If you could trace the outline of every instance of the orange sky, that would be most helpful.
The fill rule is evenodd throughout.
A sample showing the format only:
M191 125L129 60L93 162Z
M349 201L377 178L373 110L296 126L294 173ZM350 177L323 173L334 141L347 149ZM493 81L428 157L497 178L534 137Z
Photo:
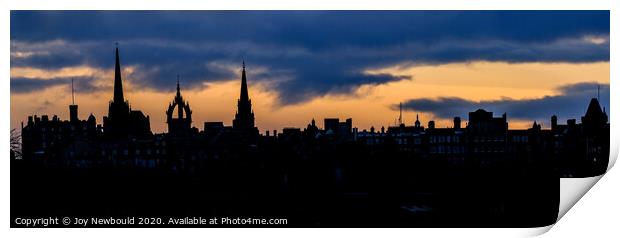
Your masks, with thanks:
M275 129L280 130L284 127L304 127L314 117L321 128L325 117L353 118L354 127L364 129L392 125L399 114L388 107L399 102L418 98L459 97L472 100L487 100L507 97L515 99L536 98L559 93L554 90L559 86L582 82L596 82L608 84L610 79L609 62L580 64L560 63L525 63L471 62L439 65L415 66L397 66L367 71L367 73L387 73L395 75L410 75L413 79L388 83L376 86L363 86L357 89L354 95L329 95L299 104L284 106L277 106L275 92L269 90L269 86L252 80L252 68L248 68L248 81L257 125L262 132ZM202 89L185 89L181 80L182 95L192 106L194 125L202 130L204 121L222 121L229 126L234 116L239 90L240 78L234 78L227 81L206 84ZM68 106L71 102L70 85L51 87L41 91L11 94L11 128L18 128L21 121L26 121L28 115L56 114L63 119L68 119ZM141 110L150 116L152 131L157 132L166 132L165 113L168 103L174 98L174 92L160 92L134 87L131 77L135 67L127 66L123 68L125 95L134 110ZM92 76L96 78L96 85L111 88L114 76L112 69L104 70L86 67L74 67L51 71L30 68L12 67L10 77L37 77L42 78ZM112 88L103 92L89 93L77 92L76 97L80 118L86 118L91 112L95 115L98 123L102 123L102 117L107 114L108 101L112 98ZM432 114L420 113L420 119L425 126L428 120L436 120L438 127L451 126L451 120L441 120ZM532 121L514 121L509 119L511 128L523 128L531 126ZM411 125L415 119L415 112L404 112L404 122ZM170 90L175 88L176 78L170 78ZM549 122L543 122L544 127Z

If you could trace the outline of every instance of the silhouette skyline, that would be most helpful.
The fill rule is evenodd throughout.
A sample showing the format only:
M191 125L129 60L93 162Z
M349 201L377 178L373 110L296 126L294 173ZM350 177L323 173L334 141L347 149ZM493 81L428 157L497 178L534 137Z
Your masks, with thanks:
M81 103L83 118L92 113L99 119L108 112L108 106L89 99L109 99L113 85L109 78L114 68L107 50L113 42L120 42L126 55L123 59L124 96L132 98L132 105L151 117L151 129L155 132L167 131L166 117L159 105L168 103L174 88L176 75L181 75L185 98L193 102L193 119L197 121L227 121L235 115L241 72L239 65L243 59L251 63L251 85L253 109L259 115L254 124L269 130L292 126L303 127L310 118L353 117L361 129L393 125L399 111L393 105L403 102L404 122L412 123L417 113L422 121L434 120L438 126L450 126L453 115L466 119L468 111L444 110L439 108L487 108L492 111L508 113L512 128L525 129L534 121L548 121L549 114L543 108L557 107L556 112L562 121L582 115L588 99L596 96L596 85L601 83L601 105L608 108L609 60L608 11L391 11L311 12L281 11L214 12L206 11L187 12L169 11L51 11L49 15L41 11L11 11L11 103L11 120L11 128L17 128L27 115L61 113L62 118L68 117L64 106L71 101L68 83L74 77L77 102ZM424 101L407 102L417 99L435 99L442 107L427 107ZM165 34L156 26L178 26L173 35ZM87 22L98 22L100 32L92 32ZM544 32L533 38L521 29ZM578 107L558 107L567 103L583 105ZM143 25L129 19L149 19ZM486 26L485 37L475 30ZM236 31L226 31L228 24L236 26ZM227 24L204 25L204 21ZM523 52L546 52L529 56ZM272 22L267 29L262 22ZM439 100L448 97L462 100ZM118 20L124 24L109 24ZM346 108L366 108L353 111ZM332 27L339 31L326 31ZM385 33L380 29L393 29Z
M69 216L74 217L229 217L286 218L288 222L277 227L538 227L554 224L558 217L560 178L581 178L605 174L609 161L609 49L608 11L516 11L427 12L423 11L371 12L291 12L188 12L174 39L150 28L158 23L179 24L174 16L162 21L141 12L59 12L52 17L58 21L36 32L41 13L15 10L11 14L11 123L19 122L19 133L11 132L11 217ZM85 31L82 22L94 16L119 21L132 16L150 22L137 28L133 23L112 24L118 41L129 43L114 47L114 67L112 71L112 49L100 46L102 40L109 40L107 23L102 23L97 32ZM153 15L179 16L180 12L153 11ZM226 24L193 24L215 19L226 20ZM471 30L471 26L486 26L485 34ZM158 227L189 227L184 225L158 223ZM522 29L542 33L535 37L522 33ZM106 227L139 227L143 224L123 224ZM268 29L259 24L265 20L274 21ZM415 25L426 22L423 32ZM400 33L387 35L383 28ZM81 20L67 28L69 20ZM485 25L493 18L498 25ZM528 50L541 54L521 54ZM41 41L56 36L52 42ZM481 47L470 47L472 41Z
M509 129L506 112L499 117L481 108L469 113L466 125L462 126L461 117L453 117L453 127L439 128L432 119L424 127L417 116L412 126L403 123L401 111L397 125L366 130L354 127L353 118L325 118L321 129L313 118L306 128L286 128L261 135L255 126L245 66L243 61L237 112L230 127L219 121L206 121L202 130L192 126L192 111L181 95L180 81L177 77L176 93L166 112L170 133L154 134L150 128L150 116L131 108L129 101L123 96L120 58L118 46L115 50L115 70L113 100L109 102L109 112L100 125L92 114L85 120L78 119L78 104L69 104L70 120L63 120L56 116L30 116L21 129L21 151L11 151L12 217L45 214L70 214L74 216L122 216L126 214L151 214L155 216L266 216L286 217L292 221L281 226L296 227L530 227L551 225L557 220L559 177L588 177L602 174L607 170L609 155L609 118L596 97L592 98L580 123L574 118L561 125L554 114L551 119L552 128L544 130L535 120L529 129L519 130ZM53 191L56 195L44 202L34 200ZM121 195L139 203L128 203L112 199ZM43 178L52 178L73 183L42 182ZM83 200L68 200L76 196L88 198ZM134 223L123 227L141 227ZM177 108L177 118L172 117Z
M146 115L138 110L130 110L129 101L124 98L122 73L118 43L116 43L115 58L113 97L109 105L108 116L103 116L103 128L107 122L110 128L105 134L116 134L130 130L137 130L136 133L144 135L156 133L151 131L150 124L150 115ZM192 126L192 112L188 103L182 98L180 90L180 75L177 75L176 94L173 100L166 111L166 123L168 126L168 130L160 133L186 133L181 131L188 131L198 128ZM240 89L235 116L230 125L236 129L254 130L263 135L254 125L254 114L248 90L245 61L242 64ZM71 103L69 112L69 116L72 121L76 120L79 112L75 103L73 80L71 78ZM379 125L380 127L391 126L397 126L406 123L403 119L403 102L398 103L398 116L393 124ZM118 121L132 121L133 125L115 125L115 120L109 118L119 118ZM416 119L413 125L419 127L420 124L419 113L416 113ZM600 85L597 85L597 92L596 97L598 106L600 95ZM543 122L541 122L541 128L552 129L552 123L547 123L548 126L542 127ZM175 108L177 109L177 118L173 118L172 114ZM587 110L593 107L591 102ZM429 120L434 124L436 120ZM557 118L557 114L552 116ZM607 115L607 111L603 114ZM229 124L222 122L225 125ZM95 116L91 114L88 116Z
M594 165L586 165L583 171L569 168L564 176L579 176L590 175L605 172L607 162L600 157L608 157L609 125L609 117L605 108L601 108L598 98L592 98L583 117L578 124L576 119L568 119L565 125L559 125L557 114L550 117L551 128L543 130L540 122L534 121L530 128L523 130L510 129L506 112L499 118L493 117L493 113L480 109L469 113L468 120L463 128L461 118L457 116L453 118L453 127L437 128L434 120L429 120L426 129L420 121L418 115L412 126L407 126L402 119L402 102L399 106L398 123L392 126L381 126L380 132L373 127L367 129L355 127L352 118L348 118L342 123L339 118L324 118L324 128L317 127L314 117L306 128L287 127L277 130L260 132L254 124L254 114L249 94L245 63L243 61L239 97L237 101L237 111L231 125L220 121L205 121L203 130L192 125L192 110L181 94L179 76L177 76L176 93L166 112L169 133L152 133L150 126L150 116L131 108L129 102L123 95L123 84L119 50L118 45L115 49L115 70L113 94L113 100L109 102L108 115L103 117L103 124L97 124L95 116L90 114L87 120L80 120L78 114L78 105L73 101L69 106L70 120L65 121L55 115L50 119L48 115L36 116L28 116L27 123L21 125L22 150L18 153L28 159L39 158L54 158L64 160L68 151L74 158L75 146L63 147L80 140L92 145L85 147L82 156L91 157L100 143L103 147L117 148L117 143L133 144L138 140L148 149L155 140L156 148L160 146L159 141L174 140L181 138L184 143L195 144L207 138L213 143L223 143L230 140L235 140L234 145L258 145L261 140L284 139L294 141L303 134L306 140L312 140L321 137L334 137L336 143L351 142L370 145L390 143L394 138L398 145L407 147L400 149L411 150L407 146L413 146L414 155L425 157L426 153L446 152L464 155L465 151L479 161L478 151L489 152L512 153L519 154L522 150L530 152L531 148L522 148L509 152L510 143L528 142L534 138L541 137L535 146L541 146L546 153L552 151L557 155L576 148L562 147L566 144L586 148L585 154L576 154L568 157L578 161L581 156ZM435 133L444 134L463 134L468 144L459 146L436 147L432 146L422 150L416 147L422 144L422 138L435 142ZM116 148L109 159L115 160ZM487 140L478 137L487 138L494 143L486 144ZM463 163L464 157L454 159ZM177 108L177 118L172 116ZM554 144L553 151L548 144ZM523 140L523 132L528 139ZM203 153L189 151L185 153ZM512 135L514 141L508 140ZM102 155L107 154L104 148Z
M400 102L398 107L391 105L391 111L395 112L390 117L394 117L393 122L389 122L389 121L377 124L372 124L368 127L376 127L397 125L399 120L404 122L408 122L415 123L411 119L407 119L413 117L413 113L418 119L420 114L424 115L426 114L427 120L439 121L438 125L450 127L452 114L447 115L447 119L445 113L441 112L436 116L431 113L430 116L427 114L429 109L425 104L433 105L439 108L445 107L447 110L451 109L456 105L463 106L459 109L465 109L465 105L472 108L475 107L478 103L472 102L462 102L455 98L447 98L454 101L446 101L442 102L443 98L439 99L421 99L415 100L405 101L404 112L409 112L403 115L402 102ZM115 74L113 99L111 102L110 107L114 106L118 108L119 106L124 107L129 107L129 105L122 105L125 104L124 99L122 82L117 80L122 78L122 71L119 65L117 65L121 62L117 62L115 65L114 75ZM583 92L592 94L600 97L600 84L594 84L583 83L579 84L575 84L575 88L570 90L583 90ZM237 112L241 109L244 111L248 111L247 107L251 113L243 113L248 115L247 118L251 118L253 112L251 108L251 103L247 100L239 100L237 104L238 109L236 110ZM517 119L519 120L510 120L516 123L518 126L515 128L512 122L511 124L511 128L520 129L528 128L533 120ZM242 72L241 77L242 77L241 84L241 90L239 94L239 98L243 98L248 96L244 96L243 89L243 85L245 74L245 62L243 62ZM608 102L609 96L607 92L609 92L609 85L603 85L604 89L603 96ZM73 81L73 77L70 82L72 86L70 87L71 91L71 100L73 103L75 102L74 89L72 81ZM484 102L484 101L479 103L481 107L489 107L494 108L494 106L489 103L492 101ZM170 132L168 127L168 130L154 129L152 133L163 133ZM542 122L543 128L549 128L552 126L544 120L538 120ZM582 98L571 99L571 103L577 100L582 100L589 98L587 94L580 97ZM345 111L346 112L333 113L330 115L335 116L341 116L349 114ZM168 117L164 116L160 123L168 124ZM289 127L294 125L287 124L285 121L280 128ZM302 127L304 126L304 122L300 122L293 126ZM453 105L443 106L442 107L441 103L453 103ZM60 113L56 112L52 112L55 114L61 115L64 113L61 111ZM93 114L92 109L86 109L91 112L86 115ZM17 119L14 120L12 116L12 124L16 123ZM208 111L204 112L200 111L203 113L207 113L208 116L211 113ZM177 75L177 87L179 80L179 75ZM102 115L94 115L97 117L102 117ZM73 115L69 112L68 115L70 117ZM562 116L567 119L570 119L570 117ZM245 90L247 91L247 84L246 82ZM21 119L17 122L23 122L23 119ZM119 101L123 103L113 103ZM83 116L85 112L81 112ZM549 117L545 113L545 117ZM208 106L210 104L204 103ZM226 101L232 101L231 99ZM399 109L402 112L398 112ZM465 112L460 114L466 114ZM253 124L253 118L251 121ZM279 129L277 127L273 129ZM116 60L119 61L118 57Z

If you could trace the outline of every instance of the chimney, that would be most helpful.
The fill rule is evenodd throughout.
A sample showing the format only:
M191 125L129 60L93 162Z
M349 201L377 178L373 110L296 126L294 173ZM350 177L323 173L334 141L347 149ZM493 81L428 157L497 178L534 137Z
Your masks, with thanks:
M461 118L459 117L454 117L454 129L461 129Z
M558 119L556 115L553 115L551 118L551 129L554 130L557 128L557 121Z

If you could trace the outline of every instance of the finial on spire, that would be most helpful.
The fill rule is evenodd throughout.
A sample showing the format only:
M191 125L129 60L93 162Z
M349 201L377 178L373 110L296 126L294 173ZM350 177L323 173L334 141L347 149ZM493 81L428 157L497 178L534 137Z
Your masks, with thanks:
M118 47L118 42L115 42L115 45L117 49Z
M243 58L242 63L242 67L245 71L245 62Z
M600 100L600 84L597 84L597 100L601 101Z
M177 75L177 89L176 87L177 91L177 97L180 97L180 75Z

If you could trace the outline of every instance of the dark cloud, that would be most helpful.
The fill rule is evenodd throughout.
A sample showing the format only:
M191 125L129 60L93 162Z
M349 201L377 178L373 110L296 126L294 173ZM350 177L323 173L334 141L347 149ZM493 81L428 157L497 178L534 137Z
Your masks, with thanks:
M25 66L51 69L82 65L108 69L113 67L113 42L120 42L122 64L136 66L136 73L127 79L154 90L172 90L177 74L181 75L184 86L195 87L207 82L235 79L242 58L248 63L248 75L250 82L268 82L278 94L281 104L299 103L321 95L347 93L364 84L379 84L404 78L393 75L367 75L366 70L401 64L438 64L479 60L514 62L592 62L609 60L609 11L330 11L11 11L11 67ZM600 38L604 42L594 43L583 39L588 36ZM268 72L255 70L261 68Z
M22 78L11 78L10 82L11 92L14 93L26 93L43 89L49 87L68 83L63 79L44 79Z
M40 78L27 78L19 77L15 78L11 78L10 81L11 93L27 93L42 90L49 87L57 86L61 85L65 85L68 93L71 89L71 80L74 79L74 88L76 91L76 93L86 93L93 92L99 90L106 89L108 88L102 88L94 84L95 78L91 77L58 77L46 79Z
M199 42L206 41L223 42L248 41L288 46L297 45L312 49L337 48L346 45L372 47L398 44L413 41L431 43L447 39L467 40L476 39L510 39L520 42L543 42L586 34L609 34L609 11L11 11L11 39L22 41L42 41L52 39L65 39L71 41L81 41L97 39L108 41L135 39L161 39L171 41L186 41Z
M406 110L424 112L429 112L440 118L451 118L455 116L460 116L466 118L468 112L474 111L480 108L497 113L502 113L506 112L510 119L518 119L546 121L553 115L558 115L561 119L578 118L584 115L591 98L597 97L598 93L597 88L600 84L592 83L580 83L562 86L558 88L559 95L553 96L545 96L541 98L519 100L507 98L499 100L474 101L455 97L442 97L435 99L415 99L404 102L402 107ZM600 105L609 109L610 86L608 85L600 85ZM399 105L393 104L390 108L397 110Z

